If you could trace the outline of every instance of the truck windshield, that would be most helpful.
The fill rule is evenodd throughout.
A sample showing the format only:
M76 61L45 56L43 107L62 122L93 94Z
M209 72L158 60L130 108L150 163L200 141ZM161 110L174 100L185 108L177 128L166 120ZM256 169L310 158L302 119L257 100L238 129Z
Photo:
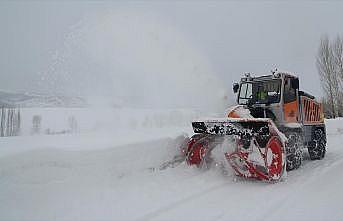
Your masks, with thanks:
M242 83L240 89L238 100L238 103L241 104L247 104L248 102L252 97L252 83Z
M247 103L255 104L260 103L258 104L277 103L280 101L281 87L281 81L280 79L276 79L274 80L245 82L241 83L240 92L239 91L238 102L240 104L249 104Z

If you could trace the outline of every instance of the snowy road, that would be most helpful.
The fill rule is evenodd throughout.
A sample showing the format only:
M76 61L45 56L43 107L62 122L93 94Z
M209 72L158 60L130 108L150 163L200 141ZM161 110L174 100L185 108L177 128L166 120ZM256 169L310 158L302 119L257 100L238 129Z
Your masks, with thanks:
M182 163L174 168L158 169L164 163L177 154L176 146L182 142L181 132L189 132L189 128L176 128L159 132L158 138L153 138L152 134L147 132L137 132L125 137L125 134L103 136L79 135L75 136L61 135L40 137L37 143L37 137L4 138L0 143L0 220L173 220L342 220L343 177L341 171L343 167L343 129L342 120L327 121L328 129L328 151L325 159L320 161L305 160L301 168L288 174L287 180L276 184L271 184L237 178L230 172L224 176L221 169L214 168L204 171L189 167Z

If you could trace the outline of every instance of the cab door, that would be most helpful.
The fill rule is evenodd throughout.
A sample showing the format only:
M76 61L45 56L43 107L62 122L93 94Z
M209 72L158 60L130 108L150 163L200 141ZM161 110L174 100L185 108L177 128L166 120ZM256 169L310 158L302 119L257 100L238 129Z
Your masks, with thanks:
M298 123L299 121L299 105L297 93L298 89L299 82L298 79L290 77L286 77L284 81L283 102L284 122L287 123ZM298 83L296 85L295 81L296 82Z

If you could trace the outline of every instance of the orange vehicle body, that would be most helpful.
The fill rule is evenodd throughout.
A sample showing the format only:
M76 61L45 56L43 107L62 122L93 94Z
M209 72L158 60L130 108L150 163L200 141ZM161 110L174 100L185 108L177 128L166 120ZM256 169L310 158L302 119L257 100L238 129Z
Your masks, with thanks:
M297 100L292 102L284 104L283 106L284 112L284 116L285 122L291 123L295 123L299 122L300 118L299 117L299 105Z
M306 97L302 96L300 102L302 106L302 113L303 121L305 125L311 125L320 123L324 123L324 119L323 106L321 103L316 102L316 101Z

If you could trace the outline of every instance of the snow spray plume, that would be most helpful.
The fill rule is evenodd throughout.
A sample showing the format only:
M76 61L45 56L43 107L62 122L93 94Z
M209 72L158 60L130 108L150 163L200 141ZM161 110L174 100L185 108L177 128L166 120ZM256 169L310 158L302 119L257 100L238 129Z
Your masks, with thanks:
M56 90L63 91L74 94L86 95L90 97L102 97L104 101L112 105L130 107L169 108L183 108L222 109L225 102L225 88L217 78L205 56L194 46L193 42L186 38L183 34L170 24L163 22L163 18L139 11L125 11L121 10L98 15L85 19L74 27L66 39L63 50L57 53L54 60L55 61L45 78L51 83L50 87Z

